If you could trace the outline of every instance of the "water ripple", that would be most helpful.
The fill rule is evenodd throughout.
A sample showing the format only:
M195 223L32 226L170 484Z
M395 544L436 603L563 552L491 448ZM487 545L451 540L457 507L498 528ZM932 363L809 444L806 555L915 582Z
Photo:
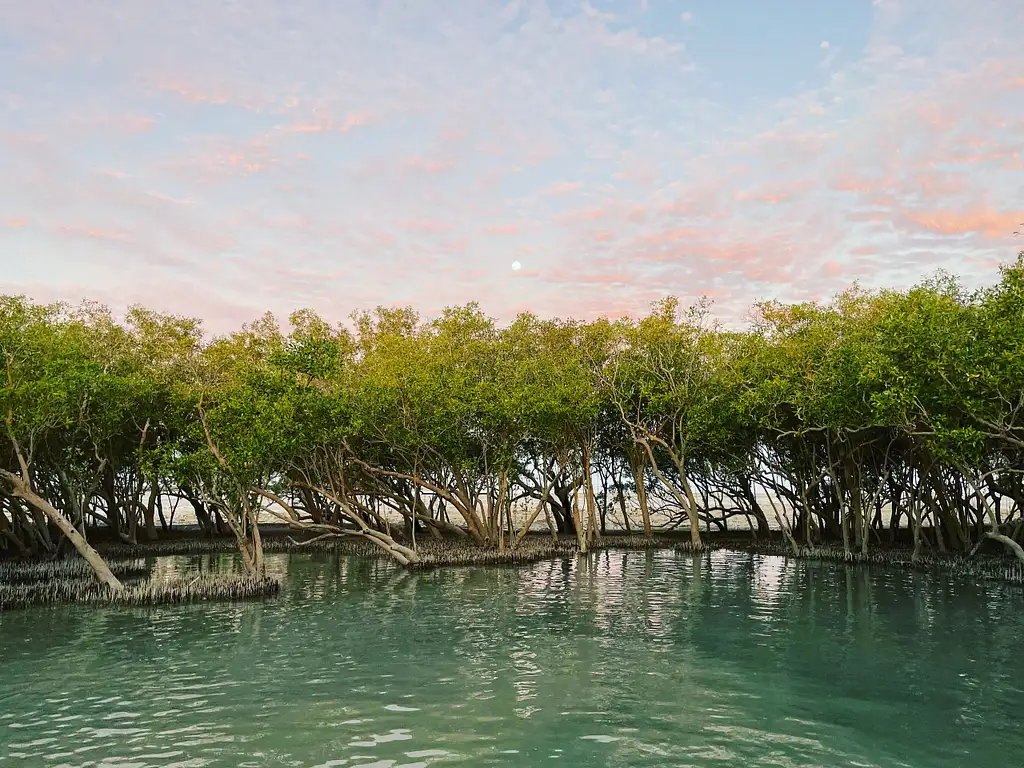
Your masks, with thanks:
M566 765L713 765L1012 766L1024 749L1024 739L1014 717L1024 700L1018 669L1024 596L997 585L979 586L933 575L791 562L777 558L722 552L698 557L667 552L604 552L570 560L491 570L471 568L406 573L384 562L322 555L272 557L271 566L287 576L282 599L264 603L192 605L149 609L41 608L0 615L0 766L315 766L413 768L449 764L527 766L554 758ZM227 567L231 557L168 559L161 568L181 571Z

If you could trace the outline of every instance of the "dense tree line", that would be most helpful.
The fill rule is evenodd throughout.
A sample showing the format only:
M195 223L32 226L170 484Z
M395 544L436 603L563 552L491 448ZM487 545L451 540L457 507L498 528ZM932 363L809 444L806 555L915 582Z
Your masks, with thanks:
M991 287L967 292L956 279L942 274L906 291L850 289L827 304L758 304L748 330L729 330L715 323L706 302L687 308L668 298L637 320L543 320L526 313L502 328L471 303L424 322L411 309L376 309L335 327L306 309L293 314L285 330L269 314L232 334L207 340L199 321L134 307L118 322L104 306L41 305L20 297L0 297L0 354L4 367L0 403L0 547L22 555L74 547L89 558L102 581L119 586L86 538L103 525L126 542L156 538L168 527L167 500L186 499L208 533L234 533L247 571L262 572L261 514L320 536L357 536L373 542L402 562L415 562L417 536L457 536L480 548L513 548L532 526L575 537L585 551L613 519L651 535L656 527L681 527L699 548L703 530L724 529L739 516L760 536L779 529L795 551L831 540L860 553L905 529L915 549L970 552L988 538L1024 555L1024 257L1023 253Z

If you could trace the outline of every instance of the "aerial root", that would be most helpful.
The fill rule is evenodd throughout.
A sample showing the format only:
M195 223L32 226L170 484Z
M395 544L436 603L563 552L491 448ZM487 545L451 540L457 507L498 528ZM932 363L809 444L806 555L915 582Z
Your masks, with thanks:
M47 604L74 603L97 605L138 606L193 603L207 601L236 601L262 598L275 595L280 591L281 581L272 577L242 577L234 575L210 576L202 575L126 585L122 592L114 592L105 586L92 581L64 579L30 584L0 584L0 610Z
M746 546L723 545L724 548L748 551L756 553L819 562L837 562L855 565L878 565L922 571L940 570L960 576L987 581L1001 581L1016 585L1024 585L1024 565L1016 561L1010 561L1004 556L981 556L963 553L934 553L919 552L915 558L909 549L884 548L872 550L867 553L845 550L840 546L802 547L799 555L794 556L791 549L782 542L760 542Z
M91 579L94 575L94 571L87 561L79 557L66 558L40 561L36 560L14 560L0 561L0 584L31 583L56 580ZM113 573L120 578L135 578L147 576L148 572L145 562L141 558L118 562L109 562L108 565Z

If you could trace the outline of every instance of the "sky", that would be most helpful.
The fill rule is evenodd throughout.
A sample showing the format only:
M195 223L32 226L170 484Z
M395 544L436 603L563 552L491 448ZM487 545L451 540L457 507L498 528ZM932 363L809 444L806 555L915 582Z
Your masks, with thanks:
M503 322L526 310L544 317L636 316L667 294L688 302L706 294L726 323L742 323L753 302L826 300L851 285L906 288L940 268L960 274L969 285L989 284L1024 245L1014 234L1024 222L1024 2L1001 0L511 0L0 0L0 292L47 301L100 300L118 313L131 304L202 318L210 333L227 332L269 310L281 316L307 306L333 322L377 305L414 307L425 316L472 301Z

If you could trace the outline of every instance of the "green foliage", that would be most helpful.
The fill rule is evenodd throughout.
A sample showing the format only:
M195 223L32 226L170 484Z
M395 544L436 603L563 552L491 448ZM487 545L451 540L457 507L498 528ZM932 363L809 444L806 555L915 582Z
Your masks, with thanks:
M826 304L758 304L756 322L745 332L721 329L704 301L685 309L674 299L663 300L639 320L581 322L543 319L525 313L503 328L474 304L451 308L427 323L409 309L382 309L353 315L351 329L331 325L307 309L291 315L287 332L268 314L230 335L204 340L199 321L132 307L120 323L102 306L37 305L22 297L0 297L2 467L20 472L16 446L39 484L53 497L61 474L86 496L106 471L128 485L136 476L206 489L286 487L288 478L321 476L325 456L339 457L330 482L361 482L349 458L389 471L431 478L438 484L486 482L498 473L514 475L542 455L572 461L584 452L608 466L628 466L644 440L665 472L736 476L756 466L767 449L797 466L814 455L853 456L868 466L935 462L974 472L1021 464L1024 428L1024 254L1003 268L1000 283L970 294L952 277L940 274L907 291L847 291Z

